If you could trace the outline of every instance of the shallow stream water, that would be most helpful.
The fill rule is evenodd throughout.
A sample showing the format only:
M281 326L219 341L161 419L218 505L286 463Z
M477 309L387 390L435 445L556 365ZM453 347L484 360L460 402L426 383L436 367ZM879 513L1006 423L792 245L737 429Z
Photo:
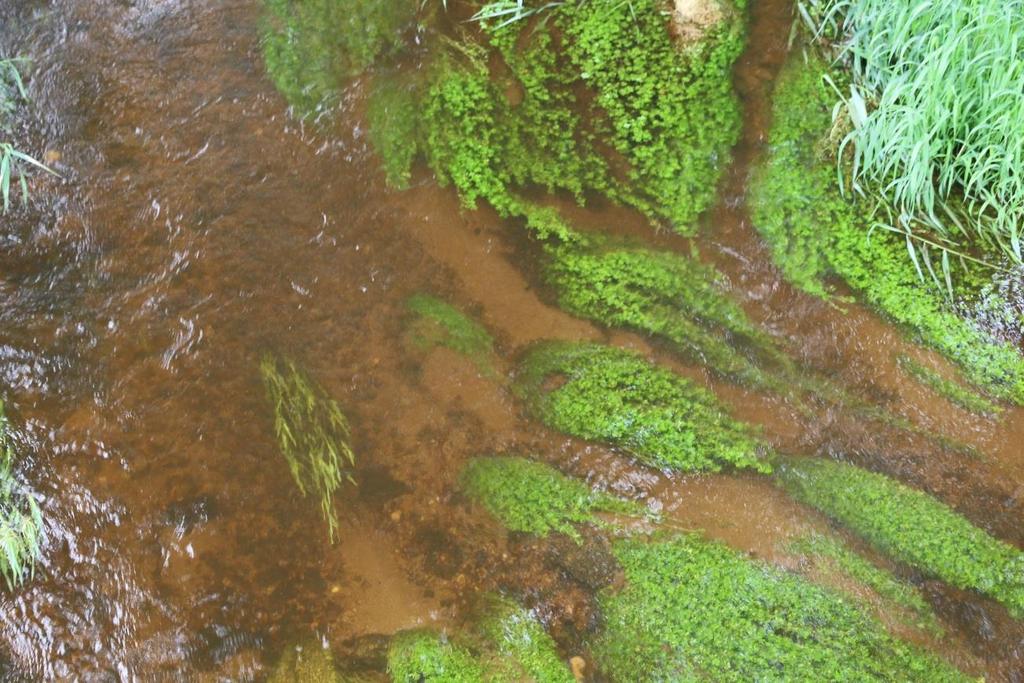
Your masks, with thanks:
M889 324L855 303L836 307L800 294L783 283L747 218L744 197L750 163L763 148L771 84L785 56L793 10L785 0L751 0L752 37L735 75L746 112L744 134L716 207L697 240L702 258L727 274L733 295L801 361L919 425L975 447L977 454L866 425L834 410L810 418L790 404L724 383L637 335L608 331L560 312L535 273L536 245L487 210L468 212L421 167L409 191L388 190L365 136L359 82L352 83L332 124L316 126L296 122L266 76L260 49L260 0L0 0L0 49L33 56L32 102L19 129L64 177L35 179L32 204L0 218L0 379L24 457L19 468L40 498L47 520L44 556L33 582L0 596L0 659L7 679L130 680L259 678L284 645L314 634L343 654L374 652L374 637L415 625L451 623L476 593L499 586L518 586L550 622L567 655L591 615L585 590L565 584L540 550L511 552L494 526L452 492L461 465L474 454L508 451L529 453L663 511L674 526L703 531L753 555L786 565L785 540L830 524L754 477L665 477L607 449L565 438L532 421L499 384L479 375L473 363L444 348L416 356L402 338L406 298L420 290L440 295L477 316L498 337L504 373L527 343L542 339L598 339L643 350L713 389L745 420L762 425L769 440L792 453L840 453L933 493L1000 538L1024 546L1024 410L1009 410L997 421L965 413L904 379L895 362L899 353L932 358ZM267 350L294 356L339 399L353 425L359 486L341 491L341 542L331 546L314 503L299 496L275 442L257 363ZM951 634L941 647L956 663L993 681L1019 680L1024 666L1024 629L990 604L933 582L923 586ZM574 222L690 253L688 240L657 233L632 212L601 206L573 211Z

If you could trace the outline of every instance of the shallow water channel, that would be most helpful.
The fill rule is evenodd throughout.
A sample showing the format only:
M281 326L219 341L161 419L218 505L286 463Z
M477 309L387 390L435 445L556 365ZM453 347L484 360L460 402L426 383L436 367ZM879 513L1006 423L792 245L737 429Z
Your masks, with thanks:
M377 638L411 626L452 623L479 591L517 585L549 623L566 655L593 617L586 589L566 580L542 547L510 549L494 525L452 491L461 465L474 454L527 452L659 511L679 529L698 529L754 556L792 567L785 540L831 524L753 476L664 476L600 446L567 438L530 419L509 393L464 358L442 347L416 356L404 338L405 302L414 292L433 292L474 315L498 337L503 374L526 345L540 339L602 340L640 350L713 389L743 420L763 426L769 441L793 453L837 453L931 492L999 538L1024 546L1024 409L1009 409L997 420L972 415L903 380L895 360L899 352L929 358L901 332L858 304L829 305L786 286L748 220L744 200L749 165L764 146L770 86L786 54L792 8L784 0L751 0L752 37L735 75L745 110L745 130L717 208L708 215L698 240L702 258L727 274L733 296L804 363L920 426L974 447L976 452L864 423L837 409L810 416L788 403L719 381L641 336L605 330L560 311L536 272L537 246L488 210L469 212L421 166L404 193L387 188L367 139L356 80L332 124L317 127L296 121L266 75L259 45L262 4L257 0L0 0L0 48L34 56L30 137L65 179L36 178L32 204L0 218L0 378L25 456L18 467L42 501L47 521L43 559L34 580L13 592L0 592L0 661L8 679L259 679L284 646L315 633L340 656L372 656ZM340 401L353 424L358 487L341 490L341 542L329 545L316 505L299 496L274 439L258 365L267 350L296 357ZM1019 680L1024 666L1024 628L988 603L936 582L921 582L949 634L941 646L955 663L992 681ZM689 240L658 233L633 212L596 205L570 211L575 224L609 230L689 253Z

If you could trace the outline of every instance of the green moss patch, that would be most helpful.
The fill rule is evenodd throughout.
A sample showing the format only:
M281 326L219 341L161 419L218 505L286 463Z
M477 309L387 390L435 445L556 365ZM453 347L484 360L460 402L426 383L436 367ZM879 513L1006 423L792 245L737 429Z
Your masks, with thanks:
M922 280L909 257L904 239L884 230L870 231L875 222L868 206L848 200L841 192L830 134L833 125L831 115L834 96L824 79L829 71L820 59L810 54L804 59L796 55L784 69L775 91L769 155L756 173L751 189L751 208L755 225L772 248L775 259L791 282L814 295L828 296L824 278L834 271L881 312L918 333L923 341L958 363L972 380L998 397L1024 404L1024 357L1013 346L999 341L960 316L951 308L940 289Z
M516 392L548 426L579 438L606 442L626 451L648 465L679 471L719 471L726 467L755 469L766 473L771 467L757 456L765 447L747 428L727 416L712 394L667 370L653 365L636 353L602 345L558 342L535 346L523 360L515 387Z
M753 387L783 392L788 388L785 380L761 369L756 361L787 372L792 364L769 336L749 319L741 307L723 291L721 275L713 269L685 256L635 247L605 245L593 239L590 246L560 247L550 249L550 261L546 271L548 280L557 289L559 305L570 313L608 325L631 328L669 341L676 351L706 365L720 375Z
M953 380L946 378L933 369L916 361L908 356L901 356L897 359L899 365L909 376L959 407L972 412L984 415L997 415L1002 412L1002 408L993 402Z
M938 635L943 632L931 607L915 587L897 578L890 572L872 563L835 538L813 534L796 540L789 545L788 550L809 558L820 568L830 573L838 573L873 591L887 606L899 608L911 618L901 620L905 623Z
M530 613L511 601L491 595L470 627L449 637L429 630L406 631L395 636L389 649L388 668L393 680L399 683L427 681L441 681L453 683L517 683L521 681L533 681L537 683L570 683L574 680L566 664L558 654L554 642L544 628Z
M486 329L481 325L455 307L440 299L426 294L418 294L408 298L407 307L416 317L409 329L414 342L422 348L441 346L448 348L472 360L482 374L493 377L497 374L494 365L494 341Z
M265 65L268 73L278 89L302 115L309 114L334 101L345 80L367 68L378 58L395 53L403 44L403 32L415 21L417 4L400 0L265 0L267 16L262 42Z
M575 525L598 523L596 512L643 514L638 506L612 496L594 491L583 482L567 477L548 465L519 457L487 457L472 460L465 466L460 479L461 489L471 498L483 506L509 530L544 536L552 532L560 532L578 540L580 536Z
M975 590L1000 602L1016 617L1024 616L1024 555L1017 549L994 538L936 499L884 476L846 464L820 459L803 458L783 461L776 468L776 476L785 489L799 500L841 522L883 554L910 565L926 575L939 578L958 588Z
M627 586L620 591L606 590L599 595L606 627L593 646L599 666L614 680L647 681L687 681L708 680L745 682L755 680L855 681L967 681L966 677L931 656L889 636L881 625L836 595L798 577L749 560L726 547L690 535L659 542L637 539L619 541L612 549L625 571Z

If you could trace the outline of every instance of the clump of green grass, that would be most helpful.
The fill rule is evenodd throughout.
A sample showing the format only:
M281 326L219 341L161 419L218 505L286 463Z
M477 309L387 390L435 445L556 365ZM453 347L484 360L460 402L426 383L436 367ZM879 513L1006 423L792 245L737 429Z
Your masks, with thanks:
M625 571L626 585L621 590L607 589L598 595L606 626L592 647L598 664L612 680L647 681L724 681L781 680L832 681L968 681L967 677L932 656L890 636L879 623L838 596L799 577L750 560L732 550L690 534L656 542L638 537L615 542L612 550Z
M975 590L1002 603L1016 618L1024 617L1024 555L1016 548L994 538L936 499L884 476L847 464L814 458L784 460L776 466L776 478L792 496L842 523L881 553L912 566L926 575L938 578L958 588Z
M436 297L425 294L415 294L407 300L407 307L417 317L410 330L415 343L422 347L444 346L472 360L482 375L493 377L496 373L494 366L494 340L484 327L450 304Z
M465 467L460 478L460 488L472 499L480 504L509 530L544 536L554 532L563 533L577 541L581 538L576 525L600 523L595 513L604 512L642 515L643 511L636 505L613 496L595 491L581 481L567 477L548 465L520 457L488 457L472 459Z
M812 534L798 539L789 544L788 550L811 558L819 565L823 564L831 571L840 573L871 590L888 604L893 605L912 616L912 620L903 621L940 636L942 631L934 611L915 587L899 579L888 571L877 566L852 550L838 539L818 534Z
M911 377L956 405L966 410L984 415L997 415L1002 412L1002 408L983 396L965 387L953 380L945 378L935 370L924 365L905 355L900 355L897 360L900 367Z
M852 147L854 180L862 189L880 193L897 210L893 229L913 235L916 230L933 239L935 247L965 251L971 242L990 250L1000 250L1019 263L1022 259L1020 231L1024 221L1024 147L1020 143L1020 132L1024 127L1024 55L1018 42L1024 33L1024 3L1020 0L954 0L922 3L911 0L816 0L816 15L839 30L839 54L852 73L852 87L845 99L852 126L842 145Z
M40 556L43 523L41 511L33 498L22 491L13 473L15 453L3 404L0 401L0 572L10 590L18 586L27 578L34 575L35 565Z
M311 494L319 498L322 514L328 525L329 537L333 541L337 535L338 521L333 502L335 494L345 479L353 484L352 471L356 461L350 443L351 434L349 424L338 403L329 396L324 389L297 367L293 361L268 354L261 360L260 369L269 400L274 412L274 428L279 447L287 462L292 475L303 496Z
M685 472L719 471L726 467L769 472L771 466L758 455L767 448L747 427L729 418L712 394L671 372L652 364L635 352L596 344L561 342L538 344L524 357L515 385L516 394L527 402L533 413L551 427L579 438L602 441L623 449L647 465Z
M418 3L401 0L264 0L268 11L262 39L263 54L267 71L279 90L300 115L304 116L318 112L336 101L342 85L348 78L357 75L380 58L393 55L404 45L404 31L415 22Z
M532 614L507 598L492 595L486 597L471 625L448 636L424 629L402 632L393 637L389 651L388 670L395 682L443 681L455 683L478 683L485 680L494 683L516 683L522 681L534 681L538 683L570 683L574 680L566 664L558 654L554 641Z
M1024 403L1024 358L1014 346L1001 341L956 314L939 287L923 284L908 259L906 241L892 232L867 230L875 222L870 207L843 195L836 172L833 144L829 140L833 95L826 79L830 72L820 58L809 54L791 58L782 73L775 89L769 154L755 173L751 189L751 207L754 224L768 242L787 279L811 294L827 297L826 276L834 272L889 317L915 331L923 341L958 363L971 380L998 398Z

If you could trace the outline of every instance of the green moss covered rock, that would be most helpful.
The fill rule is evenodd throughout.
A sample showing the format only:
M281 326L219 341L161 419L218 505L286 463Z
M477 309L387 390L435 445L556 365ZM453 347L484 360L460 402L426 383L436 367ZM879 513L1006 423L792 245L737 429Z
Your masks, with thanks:
M540 683L570 683L574 680L566 664L559 655L554 642L544 628L528 611L511 601L497 596L488 596L471 625L448 636L424 629L402 632L393 638L388 657L388 669L395 683L418 683L423 680L450 683L517 683L525 681Z
M942 291L921 279L909 257L904 239L884 230L870 230L875 222L869 207L842 194L831 140L833 95L825 79L829 72L825 64L812 54L794 56L784 69L775 90L769 154L755 174L750 194L753 221L772 249L774 257L788 279L812 295L829 296L824 278L833 271L883 313L914 331L926 343L958 363L971 379L998 397L1024 404L1024 358L1016 348L998 340L958 315L947 302Z
M719 471L726 467L770 471L770 466L757 455L766 448L746 427L727 416L712 394L669 371L654 365L635 352L596 344L553 342L536 346L524 357L516 382L515 391L548 426L579 438L605 442L623 449L647 465L679 471Z
M637 506L612 496L594 491L583 482L567 477L548 465L519 457L489 457L470 460L460 476L460 488L471 498L480 504L509 530L544 536L552 532L560 532L576 539L580 538L576 525L598 522L595 513L602 512L643 513Z
M883 554L910 565L928 576L935 577L959 588L975 590L1000 602L1017 618L1024 616L1024 554L1019 550L994 538L936 499L884 476L847 464L821 459L802 458L783 461L776 466L776 476L785 489L797 499L841 522Z
M966 677L935 658L889 636L881 625L836 595L798 577L747 559L726 547L689 535L658 542L632 538L615 543L613 550L626 573L626 586L620 590L605 590L599 597L606 627L593 646L599 667L615 681L746 681L763 680L816 681L967 681Z

